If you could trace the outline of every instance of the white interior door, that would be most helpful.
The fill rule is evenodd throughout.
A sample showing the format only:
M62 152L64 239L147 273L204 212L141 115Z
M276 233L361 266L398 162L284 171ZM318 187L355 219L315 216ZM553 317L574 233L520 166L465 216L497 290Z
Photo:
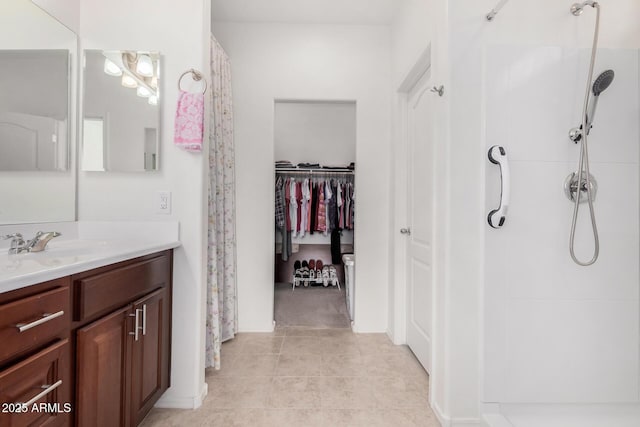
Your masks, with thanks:
M434 134L433 129L434 105L434 94L429 91L430 75L428 71L409 93L407 109L408 165L408 211L409 227L407 257L407 343L427 371L431 372L432 352L433 306L433 260L434 186Z

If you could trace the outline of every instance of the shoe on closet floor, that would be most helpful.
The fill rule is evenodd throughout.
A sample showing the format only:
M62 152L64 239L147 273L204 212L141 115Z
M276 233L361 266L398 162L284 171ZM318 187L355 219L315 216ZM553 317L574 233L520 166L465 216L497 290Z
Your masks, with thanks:
M314 283L315 283L316 277L316 271L315 269L316 265L316 261L312 259L310 259L308 264L309 266L309 282Z
M323 267L322 274L322 279L323 285L324 287L328 287L330 278L330 269L328 265L326 265Z
M301 268L301 264L299 260L296 260L294 263L294 281L295 286L299 286L300 285L300 281L303 278ZM295 279L299 279L297 280L295 280Z
M307 261L303 259L302 263L301 272L303 284L306 287L310 286L309 285L309 265Z
M322 276L323 264L322 260L319 259L315 261L316 267L316 279L315 283L318 284L322 284L323 282Z
M329 277L331 281L333 286L338 286L339 282L336 269L332 264L329 268Z

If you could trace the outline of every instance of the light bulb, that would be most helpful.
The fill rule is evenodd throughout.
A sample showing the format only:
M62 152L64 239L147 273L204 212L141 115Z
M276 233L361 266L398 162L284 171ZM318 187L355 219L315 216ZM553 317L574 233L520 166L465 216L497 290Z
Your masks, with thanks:
M151 91L145 87L143 86L139 86L137 89L137 95L141 97L146 97L144 98L151 96Z
M158 103L158 97L155 95L150 95L148 99L148 103L151 105L157 105Z
M105 58L104 67L104 72L108 75L117 77L122 75L122 70L113 62L107 58Z
M151 59L148 55L144 54L138 57L137 62L136 69L136 73L142 76L147 77L153 77L153 64Z
M128 74L124 74L123 73L121 82L122 86L129 88L135 88L137 87L137 83L135 79L129 75Z

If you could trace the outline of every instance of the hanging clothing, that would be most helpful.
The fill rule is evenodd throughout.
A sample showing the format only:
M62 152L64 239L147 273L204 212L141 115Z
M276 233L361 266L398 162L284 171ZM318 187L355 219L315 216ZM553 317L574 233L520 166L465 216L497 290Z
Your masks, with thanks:
M291 233L286 229L287 219L285 214L286 210L285 183L282 178L278 178L276 182L275 195L275 206L276 228L277 232L281 234L282 248L281 257L283 261L287 261L292 252L291 237Z
M286 233L290 231L290 238L297 237L301 238L308 234L320 232L328 237L335 230L352 230L354 214L354 184L347 178L341 178L326 180L318 180L314 178L304 178L300 179L278 176L276 180L275 219L277 228L285 240L282 247L292 247ZM282 228L277 226L283 224ZM289 257L292 252L288 252Z
M339 229L334 229L331 233L331 250L332 264L339 264L342 262L341 255L341 233Z
M306 232L309 233L311 232L311 226L312 204L312 181L308 179L306 191L307 195L307 205L306 228Z
M283 179L280 177L276 180L275 189L275 213L276 227L282 230L285 226L285 208L284 185Z
M291 226L292 237L297 237L297 215L298 207L296 185L295 179L292 178L290 181L290 197L289 214Z
M331 191L333 195L330 201L329 206L329 217L330 227L332 231L339 228L338 219L337 188L335 181L332 180L330 183Z
M298 202L297 205L297 214L296 231L302 238L303 234L300 234L302 230L301 226L302 220L302 205L303 201L302 190L302 183L297 181L296 186L296 198Z
M310 224L310 234L314 234L316 230L317 222L318 196L318 192L317 183L313 181L312 185L311 196L311 201Z
M335 203L335 199L333 198L333 194L331 186L329 181L325 181L325 206L326 216L325 220L326 226L324 234L326 237L330 233L332 229L331 216L331 211L332 213L331 207L332 203Z
M292 231L291 224L291 218L289 213L290 211L290 180L286 179L284 182L285 205L285 210L284 214L285 218L285 228L289 233Z
M302 200L301 207L300 235L300 237L304 237L308 229L310 209L310 204L311 196L309 186L309 179L305 179L301 184L301 196Z
M316 230L320 232L324 232L326 236L326 214L325 191L325 185L324 181L320 181L318 188L318 200L317 223Z

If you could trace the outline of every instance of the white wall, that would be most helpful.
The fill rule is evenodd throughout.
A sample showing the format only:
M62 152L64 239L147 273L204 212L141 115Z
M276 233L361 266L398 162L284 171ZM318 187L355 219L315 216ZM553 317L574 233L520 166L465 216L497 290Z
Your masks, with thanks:
M32 0L33 3L45 10L75 33L79 33L80 23L80 8L81 0Z
M355 250L358 254L357 273L359 286L356 295L356 310L355 328L359 331L385 331L387 326L387 299L389 243L388 226L390 221L389 208L390 99L389 28L381 26L355 26L213 23L214 34L231 57L233 78L237 192L237 227L239 327L241 331L267 331L272 329L273 313L273 262L274 240L273 223L274 99L355 101L357 110L356 172L357 194L357 228Z
M274 123L275 153L275 160L288 160L295 165L299 163L318 163L322 166L326 165L335 166L346 166L355 161L356 145L356 103L316 102L280 102L275 103Z
M188 0L178 3L146 0L133 3L123 0L105 2L97 0L86 0L81 3L81 33L82 47L89 49L159 51L162 56L162 116L160 158L160 171L156 173L91 173L79 172L78 214L80 220L137 220L146 221L174 219L180 222L180 239L183 246L175 251L174 264L172 367L171 389L162 397L160 405L188 407L198 406L205 388L204 377L204 321L206 254L206 198L205 171L206 155L189 153L176 148L172 142L178 78L182 72L192 67L208 73L209 27L210 5L207 0ZM170 216L154 215L153 196L158 189L172 191L172 211Z

